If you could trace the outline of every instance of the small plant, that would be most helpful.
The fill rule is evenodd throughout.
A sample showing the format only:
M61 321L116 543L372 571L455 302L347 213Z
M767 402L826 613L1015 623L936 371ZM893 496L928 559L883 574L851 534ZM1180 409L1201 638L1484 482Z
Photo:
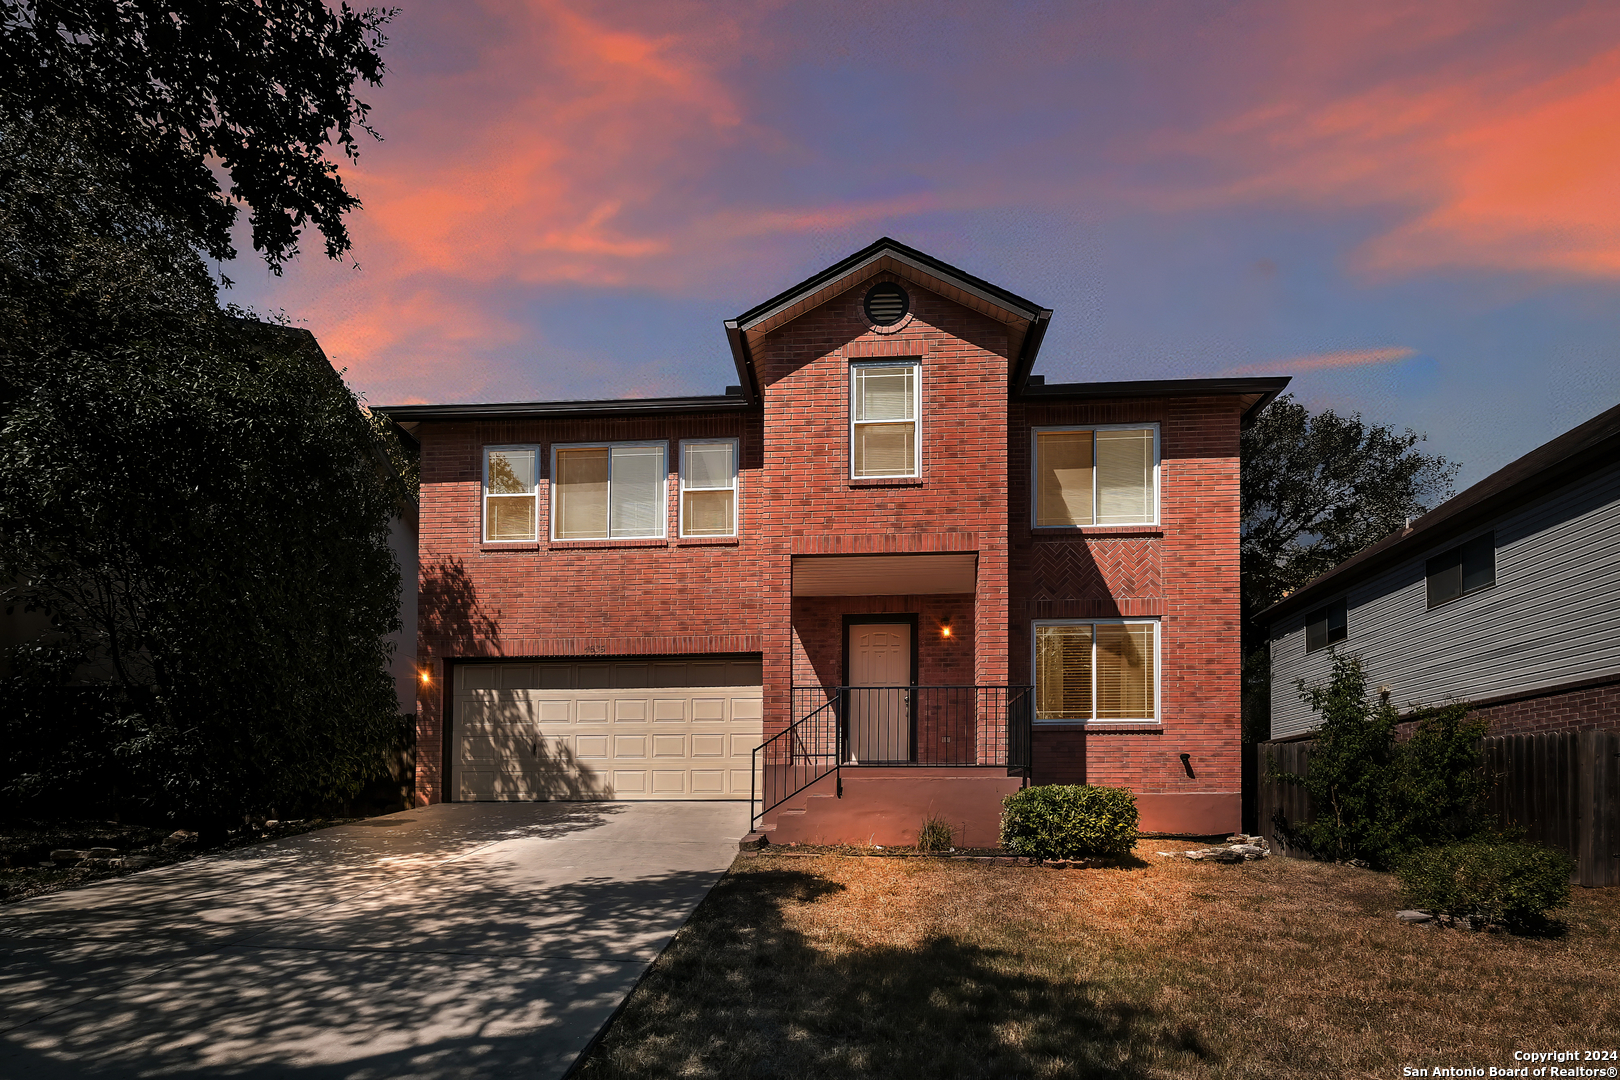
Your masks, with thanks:
M1002 847L1010 853L1040 861L1129 853L1135 845L1139 820L1133 793L1126 789L1080 785L1047 785L1024 789L1004 797L1000 836Z
M1417 849L1400 862L1395 870L1402 887L1402 900L1407 906L1440 914L1477 919L1519 929L1530 929L1545 924L1549 912L1570 902L1573 862L1566 854L1532 844L1492 838Z
M941 817L931 815L924 818L917 838L917 849L921 852L937 852L949 850L953 847L953 833L949 822Z

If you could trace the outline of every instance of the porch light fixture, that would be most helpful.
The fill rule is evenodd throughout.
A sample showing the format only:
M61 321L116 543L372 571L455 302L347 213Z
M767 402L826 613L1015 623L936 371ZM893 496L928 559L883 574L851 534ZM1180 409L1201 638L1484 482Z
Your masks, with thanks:
M950 620L946 619L941 625L941 637L948 638L952 636L952 628Z
M419 680L424 685L429 685L431 682L431 676L429 670L424 668L419 671Z

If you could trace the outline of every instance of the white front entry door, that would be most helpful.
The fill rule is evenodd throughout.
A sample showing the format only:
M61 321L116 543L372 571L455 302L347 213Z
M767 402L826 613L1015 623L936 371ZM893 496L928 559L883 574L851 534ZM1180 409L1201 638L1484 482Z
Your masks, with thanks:
M850 757L856 763L905 762L911 758L911 626L905 623L850 625L849 679Z

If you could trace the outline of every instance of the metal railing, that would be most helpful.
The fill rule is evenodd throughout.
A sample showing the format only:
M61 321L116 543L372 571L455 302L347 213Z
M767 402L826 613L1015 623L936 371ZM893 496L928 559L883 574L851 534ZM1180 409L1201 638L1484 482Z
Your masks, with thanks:
M836 687L797 687L792 690L792 715L799 718L753 751L751 796L754 826L764 814L824 777L851 766L918 767L999 767L1028 774L1032 761L1032 686L840 686Z

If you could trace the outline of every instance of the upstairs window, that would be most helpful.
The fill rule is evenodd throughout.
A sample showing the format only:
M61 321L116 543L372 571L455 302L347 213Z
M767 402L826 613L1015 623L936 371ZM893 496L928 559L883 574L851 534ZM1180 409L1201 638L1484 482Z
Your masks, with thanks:
M484 538L486 542L536 541L536 529L538 493L536 471L536 447L487 447L485 453L484 488Z
M688 537L724 537L737 535L737 444L736 440L686 441L681 444L681 535Z
M1157 622L1147 621L1085 621L1038 622L1034 625L1036 720L1061 722L1118 721L1157 722Z
M1038 528L1058 528L1097 525L1149 525L1157 523L1158 500L1157 486L1158 460L1156 427L1061 428L1037 429L1033 432L1034 490L1033 525Z
M666 534L667 496L666 448L664 443L624 444L556 447L553 459L553 538L558 540L663 538Z
M1347 635L1347 600L1341 599L1309 613L1306 619L1306 652L1315 651L1345 639Z
M1495 584L1495 550L1494 531L1477 537L1426 561L1427 595L1427 607L1432 608Z
M851 473L854 478L885 478L914 477L918 475L918 364L856 363L851 370Z

